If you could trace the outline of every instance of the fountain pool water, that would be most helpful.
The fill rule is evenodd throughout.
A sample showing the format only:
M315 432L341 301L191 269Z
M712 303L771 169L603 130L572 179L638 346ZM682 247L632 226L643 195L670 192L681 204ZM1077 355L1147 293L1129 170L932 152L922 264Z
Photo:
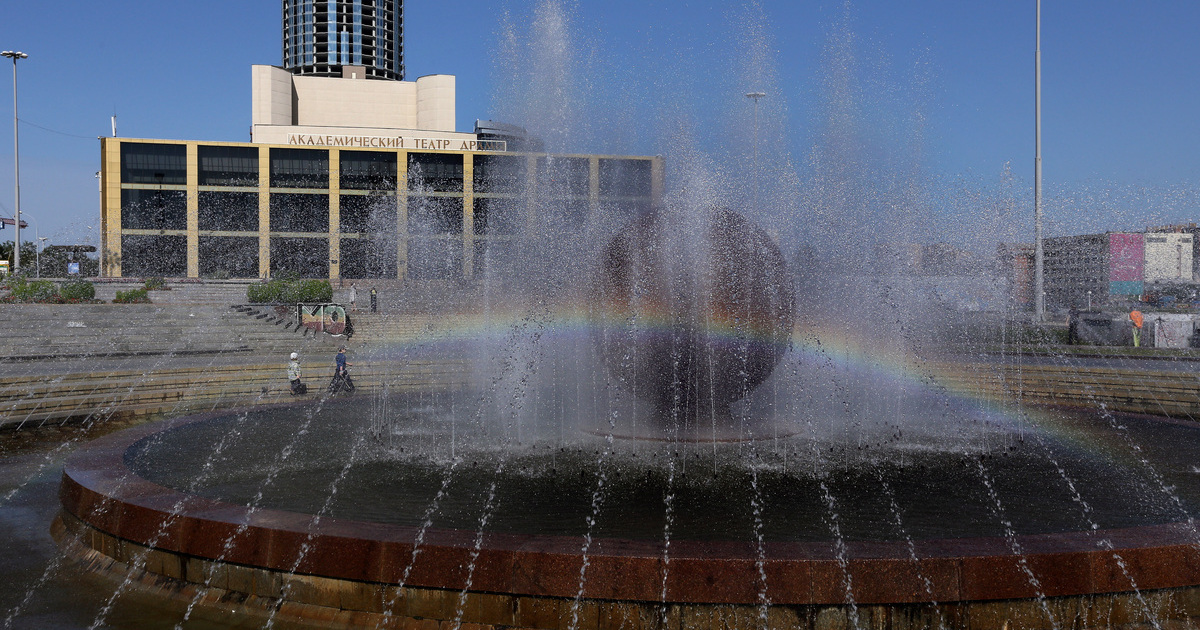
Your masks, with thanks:
M396 412L381 433L370 417L379 400L341 400L305 414L302 406L215 413L139 427L99 439L71 458L65 471L59 535L68 552L127 580L193 612L237 602L260 619L313 622L322 618L377 628L421 618L512 627L657 627L662 618L691 628L707 617L732 627L759 627L759 610L774 627L830 627L904 616L915 627L983 624L990 614L1042 628L1068 622L1089 606L1120 606L1132 620L1167 618L1160 592L1199 583L1195 528L1189 520L1200 496L1194 463L1200 456L1198 428L1159 419L1122 415L1117 426L1098 426L1091 412L1035 412L1036 431L1003 447L993 436L973 445L895 443L857 447L808 435L726 443L619 440L581 432L562 442L511 443L495 432L452 430L451 417L473 403L468 392L394 395L386 404ZM219 453L196 445L224 444Z

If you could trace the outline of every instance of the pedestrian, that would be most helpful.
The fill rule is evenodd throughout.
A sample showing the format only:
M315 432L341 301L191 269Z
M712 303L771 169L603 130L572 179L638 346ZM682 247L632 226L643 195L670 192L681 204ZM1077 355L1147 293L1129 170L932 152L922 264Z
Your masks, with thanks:
M377 312L377 289L374 287L372 287L369 292L370 296L370 311L373 313Z
M328 388L330 394L336 394L344 390L348 393L353 393L355 387L350 377L347 367L352 364L347 362L345 354L347 347L341 345L335 358L335 372Z
M356 305L357 291L356 284L352 282L349 292L349 301L351 306L351 310L357 310Z
M290 355L290 361L287 368L287 372L292 395L301 395L307 393L307 386L301 381L301 371L300 364L298 360L298 353L292 352Z
M1137 310L1132 310L1129 316L1133 327L1133 347L1139 347L1144 321L1143 314Z

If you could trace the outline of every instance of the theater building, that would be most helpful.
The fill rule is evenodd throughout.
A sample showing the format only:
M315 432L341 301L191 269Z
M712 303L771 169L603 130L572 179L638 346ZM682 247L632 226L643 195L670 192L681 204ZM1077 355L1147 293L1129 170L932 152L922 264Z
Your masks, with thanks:
M358 66L342 65L341 76L313 76L274 66L253 66L251 143L117 138L101 138L101 274L110 277L264 278L283 272L314 278L456 279L475 276L489 245L528 237L547 207L583 220L598 213L633 216L652 207L662 194L662 163L656 156L554 155L538 152L540 143L512 133L512 126L477 123L475 133L455 132L455 76L433 74L410 81L380 79Z

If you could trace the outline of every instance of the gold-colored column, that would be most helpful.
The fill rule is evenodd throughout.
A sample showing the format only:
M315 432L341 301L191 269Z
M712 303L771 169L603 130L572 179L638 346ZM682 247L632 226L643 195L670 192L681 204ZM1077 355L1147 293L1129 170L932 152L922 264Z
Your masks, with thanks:
M397 215L397 278L402 281L406 279L407 275L408 243L408 210L407 165L408 155L407 151L397 151L397 188L396 193Z
M122 229L120 140L113 138L102 138L102 166L101 181L103 206L101 228L102 249L101 274L107 277L121 277L122 273L121 259L122 255L121 233Z
M340 269L340 149L329 149L329 208L328 219L329 279L334 280L341 278Z
M186 147L186 241L187 278L199 278L198 225L198 147L196 142L187 142Z
M260 146L258 163L259 181L258 187L259 191L258 197L259 209L259 274L261 278L270 277L270 149L266 146Z
M473 162L473 153L463 153L463 226L462 230L463 244L462 261L464 278L471 278L474 273L474 245L475 241L474 224Z

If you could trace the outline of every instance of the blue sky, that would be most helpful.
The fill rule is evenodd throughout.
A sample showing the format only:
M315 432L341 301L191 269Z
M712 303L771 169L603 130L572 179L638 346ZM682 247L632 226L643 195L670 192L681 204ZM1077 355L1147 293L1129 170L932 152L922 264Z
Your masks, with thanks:
M0 49L25 51L31 57L19 63L23 210L53 242L94 241L98 212L99 135L107 135L114 111L121 137L248 141L251 64L280 64L280 4L262 0L173 3L117 0L110 2L10 3L0 24ZM1200 187L1200 37L1200 2L1046 1L1043 8L1044 166L1052 231L1067 233L1090 229L1130 229L1154 222L1200 219L1196 190ZM702 149L716 151L729 133L727 111L742 106L749 41L767 54L757 69L772 76L766 127L782 150L802 162L819 136L829 37L844 20L844 0L762 0L759 22L752 4L725 1L565 0L584 111L606 123L587 138L632 153L662 152L663 123L678 111L695 121ZM1018 204L1027 203L1032 182L1034 1L983 2L967 0L855 0L848 5L859 79L869 104L864 114L924 112L923 168L942 181L964 180L984 189L1011 163ZM406 58L409 78L435 73L457 74L459 131L513 107L500 100L522 57L502 54L503 24L525 33L537 0L411 0L406 3ZM12 215L11 62L0 64L0 215ZM913 68L921 68L927 82L913 89ZM606 117L607 102L624 103Z

